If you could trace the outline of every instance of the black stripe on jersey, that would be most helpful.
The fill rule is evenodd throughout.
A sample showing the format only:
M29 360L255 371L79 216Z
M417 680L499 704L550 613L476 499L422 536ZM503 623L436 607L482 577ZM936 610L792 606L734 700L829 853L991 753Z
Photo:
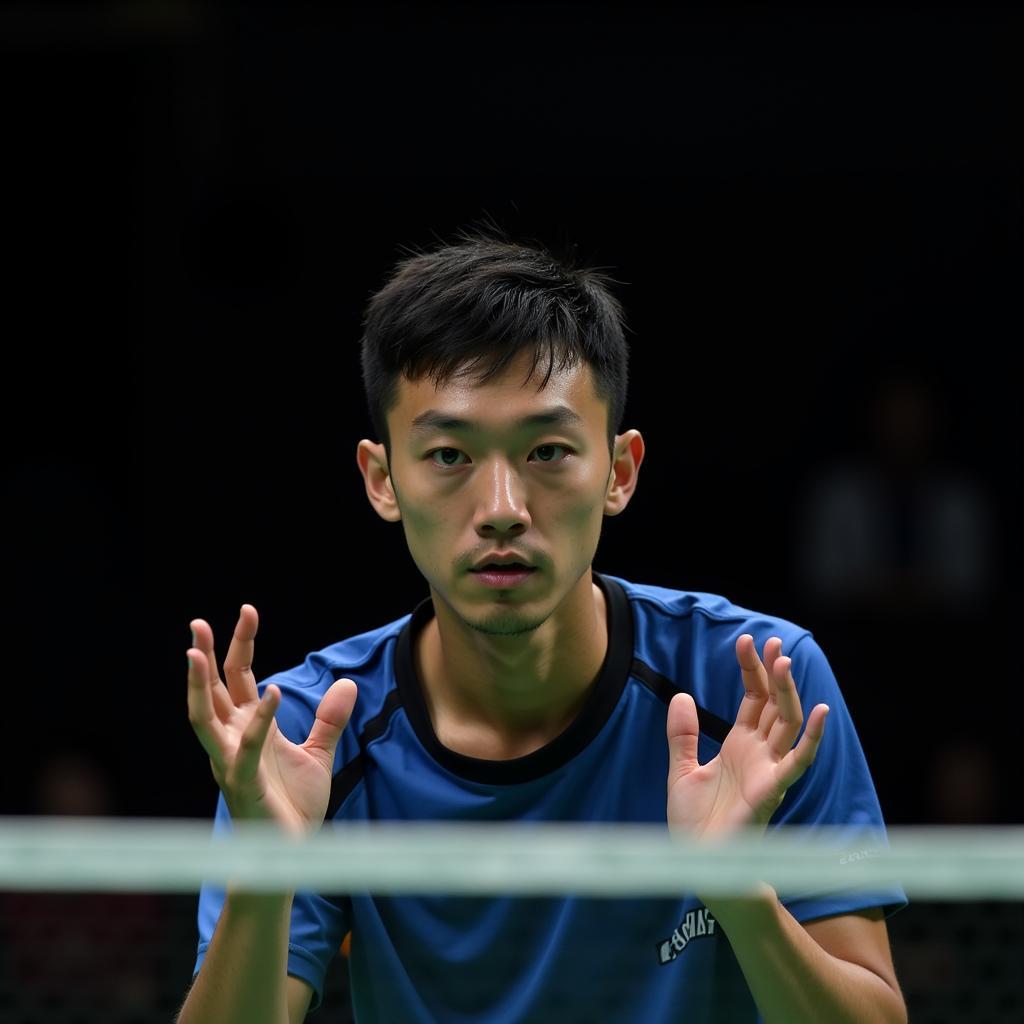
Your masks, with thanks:
M337 812L363 776L365 752L368 745L383 734L394 711L402 705L399 690L395 688L389 692L380 712L365 725L357 740L360 750L359 754L345 765L332 779L331 791L325 819L332 820ZM347 677L339 674L338 679Z
M639 659L634 657L630 674L638 679L663 702L667 705L676 693L683 692L681 687L656 671ZM723 743L732 726L726 721L697 704L699 728L701 732L720 743Z

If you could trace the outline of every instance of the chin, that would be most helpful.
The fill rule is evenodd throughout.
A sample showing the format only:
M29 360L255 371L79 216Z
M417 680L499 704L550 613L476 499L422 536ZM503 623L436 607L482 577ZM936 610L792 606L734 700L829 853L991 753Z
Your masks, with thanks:
M469 627L476 632L486 636L499 637L512 637L530 635L542 626L547 620L547 616L539 618L534 615L527 615L519 611L508 609L501 609L479 621L464 620Z

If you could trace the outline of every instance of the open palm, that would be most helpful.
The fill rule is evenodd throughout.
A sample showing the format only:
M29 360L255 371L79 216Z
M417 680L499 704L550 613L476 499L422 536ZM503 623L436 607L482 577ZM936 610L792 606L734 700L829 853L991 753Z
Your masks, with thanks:
M280 689L271 683L260 699L252 667L258 616L254 606L243 604L224 665L227 687L219 679L211 627L202 618L191 623L196 645L189 650L188 697L190 723L210 757L211 769L234 819L272 819L288 831L302 834L320 826L328 805L336 744L352 712L356 697L356 684L350 679L337 680L323 695L307 740L301 745L286 739L273 718L281 698Z
M803 715L789 657L781 657L781 639L772 636L765 645L763 663L757 654L752 634L743 634L736 641L736 652L746 692L733 725L718 755L702 766L697 759L699 726L696 705L691 694L677 693L670 702L667 723L669 758L667 817L671 832L707 837L721 837L743 826L766 826L788 789L813 762L822 737L829 706L820 703L813 709L800 742L793 748L803 722Z

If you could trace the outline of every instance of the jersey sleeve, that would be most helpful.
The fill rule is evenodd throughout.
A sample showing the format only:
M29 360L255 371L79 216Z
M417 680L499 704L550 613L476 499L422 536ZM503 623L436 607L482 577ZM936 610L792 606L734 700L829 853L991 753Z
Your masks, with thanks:
M340 903L307 891L296 891L293 898L288 946L287 973L307 981L315 991L309 1010L317 1010L322 1000L327 969L338 952L349 927L347 909ZM221 886L202 885L198 902L198 924L199 940L193 978L199 973L224 904L225 892ZM231 830L231 818L222 794L219 794L213 829L215 835Z
M805 718L816 704L825 703L830 709L815 761L789 790L768 827L792 825L836 827L841 835L848 832L851 848L837 851L840 858L887 845L886 831L875 788L857 732L834 674L821 647L809 633L796 642L791 650L792 668ZM901 885L895 884L868 891L839 889L788 894L780 899L797 921L801 921L879 906L887 918L909 903Z

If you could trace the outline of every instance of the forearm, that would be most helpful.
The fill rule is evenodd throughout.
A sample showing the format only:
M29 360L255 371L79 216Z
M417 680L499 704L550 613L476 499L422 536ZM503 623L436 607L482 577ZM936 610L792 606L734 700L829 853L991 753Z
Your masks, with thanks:
M177 1024L287 1024L287 955L292 893L244 893L229 888L218 922L200 970L178 1017Z
M863 966L829 955L779 901L774 890L765 884L759 897L732 902L712 899L704 902L728 938L765 1024L816 1024L825 1020L833 1024L906 1024L907 1016L903 998L883 978Z

